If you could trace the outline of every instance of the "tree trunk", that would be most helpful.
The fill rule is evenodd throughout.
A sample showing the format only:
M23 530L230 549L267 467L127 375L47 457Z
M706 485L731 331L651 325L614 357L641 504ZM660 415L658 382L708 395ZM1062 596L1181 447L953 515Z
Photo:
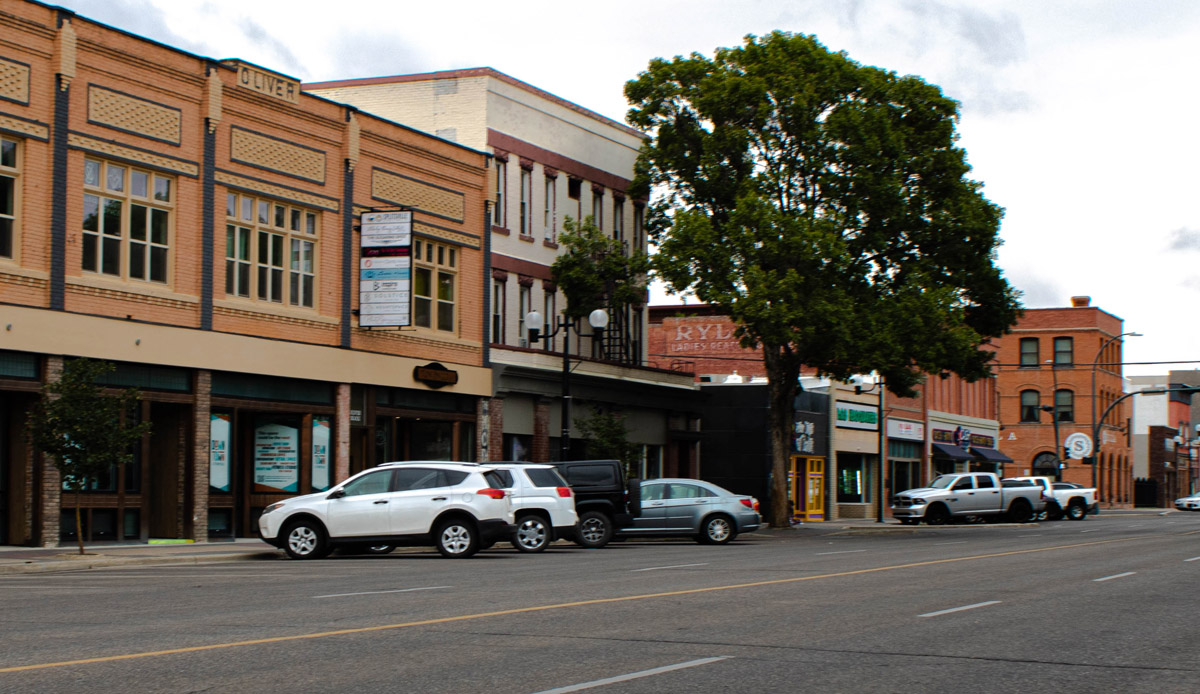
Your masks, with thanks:
M82 529L80 505L80 490L77 486L75 490L75 516L76 532L80 555L86 554L82 534Z
M787 347L775 347L764 344L763 349L765 366L768 378L770 435L771 447L770 526L775 527L791 527L792 509L788 498L789 482L789 469L795 400L798 389L799 368L795 361L794 356Z

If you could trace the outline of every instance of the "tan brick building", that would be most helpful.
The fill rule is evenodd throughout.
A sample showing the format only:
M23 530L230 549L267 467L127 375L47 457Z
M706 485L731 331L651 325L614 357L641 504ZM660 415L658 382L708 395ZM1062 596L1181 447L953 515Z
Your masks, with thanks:
M52 545L68 537L59 517L66 505L55 470L27 447L22 434L24 416L43 383L56 377L65 358L88 357L116 362L111 385L137 385L143 392L142 416L154 425L132 464L112 471L83 502L89 540L251 535L258 510L277 498L320 489L381 460L429 458L477 459L482 400L491 394L491 373L484 366L485 202L491 195L488 154L304 93L298 80L245 62L211 60L131 35L45 4L11 0L0 9L0 425L0 543ZM399 230L384 253L360 231L364 213L399 212ZM398 314L380 321L381 299ZM359 296L376 282L390 292Z
M1027 309L1011 333L993 341L999 394L999 418L1003 427L1001 447L1014 461L1004 467L1008 475L1047 475L1087 486L1098 486L1098 499L1105 505L1118 507L1133 505L1133 482L1129 433L1130 401L1115 402L1124 394L1122 355L1123 320L1091 304L1088 296L1073 297L1070 308ZM1062 448L1071 436L1086 435L1096 451L1093 429L1100 415L1112 404L1116 404L1100 429L1097 463L1095 467L1063 454Z

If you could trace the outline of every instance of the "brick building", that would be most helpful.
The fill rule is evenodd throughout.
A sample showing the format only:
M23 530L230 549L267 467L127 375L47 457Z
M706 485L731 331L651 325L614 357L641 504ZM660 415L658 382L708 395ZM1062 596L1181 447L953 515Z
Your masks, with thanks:
M1073 297L1071 307L1026 310L1012 332L994 341L999 398L999 418L1004 430L1001 446L1014 461L1004 467L1008 475L1044 475L1097 488L1098 499L1108 506L1127 506L1133 503L1133 481L1129 435L1130 401L1117 402L1124 393L1122 353L1123 320L1092 305L1088 296ZM1099 442L1092 442L1094 452L1098 447L1097 466L1085 465L1082 459L1065 457L1062 448L1072 435L1086 435L1090 441L1096 420L1115 402L1100 431Z
M657 367L647 357L645 307L608 307L609 322L602 342L593 341L588 325L558 330L557 334L530 345L527 331L534 326L544 334L555 331L566 302L551 278L551 265L564 249L559 242L567 217L577 221L589 216L602 232L633 250L645 250L644 202L628 195L636 158L644 137L641 132L490 68L469 69L309 84L305 89L490 153L493 157L491 184L494 201L485 238L489 278L482 302L489 312L486 357L493 371L493 392L490 401L486 459L546 460L586 454L575 420L599 409L624 415L630 440L641 447L640 476L695 475L697 468L695 400L697 390L690 374ZM563 427L563 349L570 335L569 426ZM526 326L525 316L535 309L542 317L542 325Z
M875 518L887 513L888 499L894 492L921 486L939 473L972 470L995 471L1010 458L997 448L1000 441L995 378L968 383L956 376L932 377L918 387L915 398L897 398L867 376L842 385L810 375L801 379L806 392L798 401L790 469L792 513L801 520L824 520L842 517ZM726 479L747 486L752 475L764 475L763 448L756 444L767 432L765 394L737 392L764 388L765 371L760 350L742 348L734 335L736 326L715 307L705 305L651 306L648 335L650 363L661 368L691 371L704 386L703 452L700 477L720 483ZM741 456L714 461L709 449L709 431L719 438L711 452L739 450L727 441L740 437L748 442ZM731 431L730 413L735 410L741 432Z
M90 357L117 364L108 384L142 389L141 417L154 425L130 464L113 471L83 498L87 540L252 535L259 508L283 497L322 489L381 460L416 458L476 459L482 404L491 393L491 372L484 366L485 202L490 196L488 154L304 93L296 79L239 60L214 61L126 33L42 3L11 0L0 11L0 406L0 543L54 545L74 530L59 519L68 506L56 470L28 448L22 433L24 419L42 384L55 379L67 357ZM356 232L367 212L401 212L388 254ZM391 294L359 298L361 276L394 282ZM404 317L378 321L380 298L405 311Z

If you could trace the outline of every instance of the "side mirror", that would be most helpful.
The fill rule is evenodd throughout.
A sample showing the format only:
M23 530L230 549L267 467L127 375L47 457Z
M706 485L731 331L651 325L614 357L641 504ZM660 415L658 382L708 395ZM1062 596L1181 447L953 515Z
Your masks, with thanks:
M343 488L339 488L330 493L327 497L327 499L337 499L346 496L346 492Z

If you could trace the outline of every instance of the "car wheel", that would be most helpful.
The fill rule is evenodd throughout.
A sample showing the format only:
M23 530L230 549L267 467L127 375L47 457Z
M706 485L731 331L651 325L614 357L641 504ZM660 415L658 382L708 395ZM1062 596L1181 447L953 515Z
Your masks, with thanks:
M737 535L731 519L723 515L716 515L706 519L698 539L701 543L708 544L725 544L729 542Z
M1009 522L1014 522L1021 523L1030 521L1034 515L1030 504L1027 500L1018 498L1010 506L1007 514Z
M382 555L390 553L396 548L395 545L385 544L381 544L377 545L373 545L367 546L364 550L366 554Z
M1084 505L1078 502L1073 502L1068 505L1066 512L1066 517L1070 520L1074 521L1083 520L1087 514L1087 510Z
M300 520L289 525L285 533L284 551L293 559L318 559L326 556L330 553L331 549L323 529L317 522L310 520Z
M548 520L543 516L534 514L518 519L516 531L511 541L512 545L518 550L524 552L542 552L550 545L552 531Z
M436 548L446 558L463 558L473 556L479 549L479 539L478 534L474 526L464 520L451 520L442 523L437 529L434 534Z
M925 518L926 523L930 525L945 525L950 519L950 515L947 509L943 506L939 504L926 509Z
M1051 502L1047 504L1045 512L1046 519L1052 521L1057 521L1063 518L1064 514L1060 506L1055 502Z
M613 531L612 523L604 513L597 511L587 511L580 515L578 525L577 544L586 548L602 548L612 539Z

